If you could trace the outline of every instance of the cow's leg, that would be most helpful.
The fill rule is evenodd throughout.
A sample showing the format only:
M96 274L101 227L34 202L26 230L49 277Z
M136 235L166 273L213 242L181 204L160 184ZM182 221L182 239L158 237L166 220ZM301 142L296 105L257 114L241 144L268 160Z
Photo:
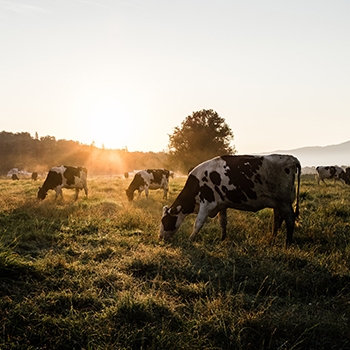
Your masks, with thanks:
M59 186L55 188L55 190L56 194L55 199L58 199L59 195L60 196L62 200L63 198L62 187Z
M190 240L195 240L195 238L201 228L202 228L207 217L208 216L202 216L199 214L198 214L195 222L194 225L193 231L191 235L190 236Z
M271 244L274 244L276 239L277 233L281 226L283 222L283 218L282 216L279 208L274 208L274 221L273 228L272 239Z
M146 185L145 188L145 192L146 198L148 198L149 186Z
M84 187L84 191L87 198L88 196L88 190L87 185L82 186Z
M163 199L167 199L168 189L169 188L164 188L164 192Z
M194 240L196 236L199 231L203 226L208 216L208 212L200 208L196 219L194 225L193 231L191 235L190 236L190 240Z
M219 212L219 219L222 235L222 239L223 241L226 237L227 230L226 232L227 224L227 210L225 209Z
M287 248L291 245L293 237L294 228L295 224L295 216L292 205L290 204L284 208L282 214L283 217L286 223L287 235L286 242L286 246Z
M142 197L141 196L142 191L146 188L144 186L140 186L138 189L138 198ZM147 197L147 194L146 195Z
M79 192L79 189L77 188L75 188L76 195L75 196L75 202L78 198Z

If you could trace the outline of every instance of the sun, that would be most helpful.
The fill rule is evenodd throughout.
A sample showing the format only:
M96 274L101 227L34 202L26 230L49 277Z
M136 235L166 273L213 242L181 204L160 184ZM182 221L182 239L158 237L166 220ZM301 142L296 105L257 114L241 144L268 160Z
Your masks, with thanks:
M106 100L105 103L101 104L89 114L88 121L89 135L97 147L102 147L114 149L122 149L127 148L132 133L131 122L127 112L113 103L106 103Z

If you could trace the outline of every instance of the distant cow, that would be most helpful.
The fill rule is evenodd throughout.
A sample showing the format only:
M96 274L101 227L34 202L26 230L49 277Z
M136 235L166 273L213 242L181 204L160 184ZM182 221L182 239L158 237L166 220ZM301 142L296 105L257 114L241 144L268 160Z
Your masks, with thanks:
M140 197L142 191L145 190L146 197L148 197L148 189L163 189L164 193L164 199L166 199L169 187L169 177L170 173L169 170L163 169L148 169L146 170L142 170L136 173L126 192L127 197L131 202L134 197L134 193L137 189Z
M50 169L48 174L42 187L39 188L38 195L38 199L42 200L46 197L48 190L55 190L56 194L56 200L59 195L63 198L62 188L75 189L76 193L75 200L78 198L79 190L84 189L86 197L88 195L87 180L87 170L85 167L63 166L58 166Z
M19 178L17 174L12 174L11 179L14 180L19 180Z
M38 177L38 173L36 172L32 172L31 177L32 180L35 181L36 181Z
M299 213L299 196L301 165L297 158L289 155L282 155L274 154L265 156L237 156L229 155L214 158L200 164L191 171L183 189L170 207L164 206L161 222L160 238L169 239L175 234L186 216L192 213L198 213L190 239L194 239L208 217L214 217L219 213L220 224L222 232L222 239L226 238L227 214L227 208L256 212L264 208L274 208L274 218L273 237L275 237L283 221L286 221L287 235L286 243L288 247L292 242L295 221ZM298 182L297 191L295 191L295 176L298 172ZM293 203L297 197L295 212L293 210Z
M345 170L344 180L347 185L350 185L350 167L347 167Z
M337 181L342 181L340 182L345 183L344 178L345 180L345 172L341 167L337 166L317 166L316 169L317 172L316 177L318 185L321 181L327 185L325 181L323 180L328 179L334 179L334 183Z

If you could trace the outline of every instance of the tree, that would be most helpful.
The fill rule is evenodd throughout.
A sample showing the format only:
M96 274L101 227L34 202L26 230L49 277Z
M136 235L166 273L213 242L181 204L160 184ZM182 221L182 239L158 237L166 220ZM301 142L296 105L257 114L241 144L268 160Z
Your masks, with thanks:
M180 127L176 127L173 134L169 136L168 152L170 164L179 170L187 173L189 169L204 161L219 155L235 153L235 147L230 145L233 140L233 135L232 131L223 118L216 112L211 109L207 110L203 110L194 112L183 121Z

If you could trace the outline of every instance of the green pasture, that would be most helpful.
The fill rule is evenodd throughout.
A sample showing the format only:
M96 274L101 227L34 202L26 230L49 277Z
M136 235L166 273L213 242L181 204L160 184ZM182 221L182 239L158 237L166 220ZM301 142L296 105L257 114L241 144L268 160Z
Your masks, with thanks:
M53 191L49 191L47 199L39 202L36 198L37 190L43 181L0 179L0 349L100 349L314 349L350 349L350 186L329 182L327 186L317 184L313 176L302 175L300 198L300 219L294 232L294 243L289 249L285 248L286 234L284 224L274 245L270 244L272 225L272 209L265 209L256 213L229 210L228 238L221 242L219 225L216 219L209 219L193 243L188 240L195 216L188 216L171 243L159 241L158 236L162 207L171 204L184 185L185 178L171 179L168 200L162 199L162 191L151 191L147 200L143 194L132 202L127 201L125 190L132 180L114 176L88 178L89 199L81 192L78 200L74 202L75 191L63 190L64 200L55 200Z

